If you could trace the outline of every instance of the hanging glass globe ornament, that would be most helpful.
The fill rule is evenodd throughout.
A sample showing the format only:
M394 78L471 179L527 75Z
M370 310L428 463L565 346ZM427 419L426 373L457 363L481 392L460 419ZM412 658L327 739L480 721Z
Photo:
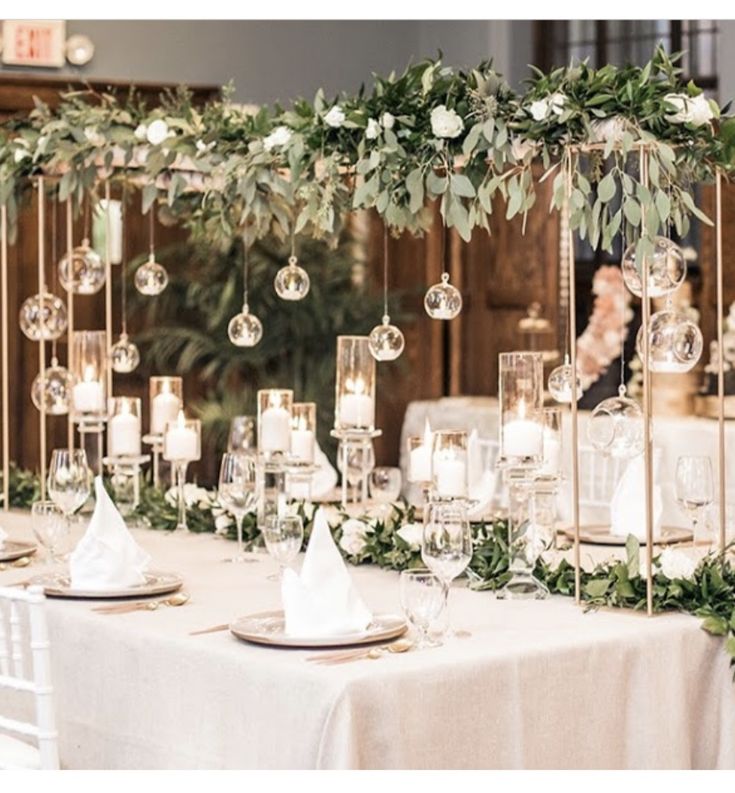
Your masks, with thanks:
M230 321L228 327L228 335L230 340L235 346L244 347L252 347L258 344L262 337L263 333L263 329L261 321L254 315L249 312L249 308L247 302L243 306L242 312L234 316Z
M73 386L75 381L74 377L66 367L59 366L58 361L54 356L51 361L51 365L46 368L44 377L39 373L32 382L31 396L34 406L40 411L45 404L45 413L52 415L66 415L69 411Z
M288 261L288 265L281 268L277 273L274 279L274 287L277 294L282 300L295 301L301 300L309 293L310 287L310 279L308 274L305 269L298 265L296 256L291 256Z
M629 459L642 453L644 446L644 419L642 409L638 403L626 396L626 386L620 385L618 396L605 399L596 406L589 419L587 433L591 445L601 453L620 459Z
M685 281L687 271L687 265L681 248L666 237L657 236L654 241L654 251L649 261L649 273L647 294L649 298L663 297L672 293ZM636 260L636 244L631 244L624 253L621 265L624 282L631 293L638 297L642 297L642 282L640 265Z
M153 253L151 253L148 260L137 269L134 278L135 288L142 294L148 296L155 296L161 294L165 289L168 284L168 274L164 266L155 261Z
M38 341L42 338L47 341L57 340L66 332L68 322L66 306L63 300L57 296L46 292L41 295L37 294L26 299L21 306L19 313L19 326L26 337L32 341Z
M63 287L68 291L78 294L87 295L99 292L105 282L105 265L100 256L90 247L89 240L85 238L80 245L74 248L71 253L63 256L58 265L59 280Z
M573 371L567 354L564 363L553 369L548 378L548 389L551 396L557 403L564 404L571 404L573 397ZM582 397L582 391L581 379L577 373L576 386L577 401Z
M664 309L653 314L650 319L649 328L649 368L651 372L668 373L684 373L690 371L700 360L704 345L702 333L697 324L685 314L669 309ZM639 356L643 361L643 327L637 332L636 347Z
M389 361L397 359L402 353L405 345L405 340L402 331L396 326L390 323L390 318L387 314L383 316L381 324L374 327L370 333L369 338L369 349L374 358L379 361Z
M449 283L449 274L444 272L441 277L441 282L430 287L426 293L424 300L424 305L428 315L433 319L444 320L451 320L459 314L462 308L462 296L458 289Z
M135 370L140 362L140 354L136 345L131 341L126 333L121 333L119 340L113 344L110 350L111 364L113 371L120 373L129 373Z

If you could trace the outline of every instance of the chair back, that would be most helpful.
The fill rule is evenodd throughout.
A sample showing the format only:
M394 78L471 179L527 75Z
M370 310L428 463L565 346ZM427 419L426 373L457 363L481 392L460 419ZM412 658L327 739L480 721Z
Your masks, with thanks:
M0 587L0 689L10 689L27 693L35 698L35 723L16 720L2 713L2 703L10 698L0 696L0 730L31 738L37 742L40 755L41 769L54 770L59 768L57 737L51 680L49 645L43 587L36 586L25 590L20 588Z
M593 447L582 446L579 453L580 491L580 508L586 508L592 510L605 510L609 513L610 505L616 487L622 475L627 461L605 455Z

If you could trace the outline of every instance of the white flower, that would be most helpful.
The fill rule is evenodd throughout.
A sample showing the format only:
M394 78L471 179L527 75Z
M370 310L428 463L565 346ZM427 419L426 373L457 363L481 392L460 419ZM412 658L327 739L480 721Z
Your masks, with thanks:
M199 138L195 143L196 150L201 154L207 153L213 149L215 145L215 141L212 141L206 144Z
M591 125L592 139L593 142L603 142L612 141L619 142L622 138L625 131L626 122L624 118L620 116L615 116L605 119L600 119L593 121Z
M563 112L567 99L567 98L562 92L555 92L549 97L550 109L555 115L560 116Z
M514 136L511 141L511 153L516 161L523 161L529 153L532 153L535 149L535 145L530 141L519 136Z
M381 123L384 129L392 129L395 124L395 117L389 112L384 112L381 118Z
M530 104L529 111L534 120L541 121L545 119L549 112L549 105L547 100L543 99L534 101Z
M335 105L324 115L324 120L327 125L333 128L338 128L342 126L346 118L345 114L339 105Z
M97 147L103 146L105 142L105 138L95 127L89 126L84 129L84 135L88 142Z
M342 535L339 542L340 547L350 556L355 556L360 554L366 546L366 536L370 528L365 522L352 518L344 522L342 526Z
M533 101L529 107L529 112L535 121L540 121L545 120L552 113L558 116L562 115L567 98L562 92L555 92L544 99Z
M16 148L14 152L14 162L19 163L24 159L28 158L32 155L25 149L21 148Z
M226 533L227 529L234 524L233 518L228 514L221 514L215 518L215 525L216 533Z
M204 488L200 487L193 483L188 483L184 485L184 500L188 509L196 505L201 509L206 509L211 508L213 503L210 492ZM170 505L177 505L178 501L178 491L175 487L170 489L165 493L165 498Z
M263 140L263 146L265 151L269 151L278 146L282 146L288 143L292 134L290 129L285 126L278 126L267 136Z
M134 131L134 137L138 140L142 141L146 140L147 136L147 125L140 123Z
M709 102L703 93L694 97L683 94L668 94L664 97L664 101L675 108L676 112L670 115L666 116L667 120L672 123L686 123L698 127L703 125L711 121L715 115Z
M439 138L446 138L450 139L455 138L460 135L464 127L463 119L452 109L448 109L443 104L434 108L431 112L431 125L433 134Z
M162 119L155 119L148 127L146 133L147 141L152 145L158 145L160 144L169 137L169 129L167 123Z
M260 110L260 106L255 104L239 103L234 103L230 102L225 107L225 117L239 116L248 117L257 115Z
M671 548L666 548L661 554L659 560L659 565L664 576L671 580L678 579L688 579L692 578L697 567L697 562L686 553L682 551Z
M380 132L380 126L376 120L371 118L368 122L365 134L366 139L375 139L379 136Z
M413 550L417 550L421 548L423 537L423 525L418 523L408 523L403 526L396 532L398 536L408 544Z

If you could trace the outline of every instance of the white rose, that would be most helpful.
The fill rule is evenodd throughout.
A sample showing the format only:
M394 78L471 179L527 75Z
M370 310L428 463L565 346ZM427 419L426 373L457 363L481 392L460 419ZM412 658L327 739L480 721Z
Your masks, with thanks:
M377 121L371 118L368 122L365 134L366 139L375 139L379 136L380 132L380 127Z
M535 147L533 143L519 136L514 136L511 141L511 153L516 161L523 161L529 153L534 151Z
M84 135L88 142L95 146L99 147L105 144L105 140L104 136L95 128L90 126L84 129Z
M327 125L333 128L338 128L342 126L346 118L345 114L339 105L334 105L327 113L324 117L324 120Z
M671 580L678 579L688 579L692 578L697 567L697 562L686 553L682 551L671 548L666 548L661 554L659 558L659 564L662 574Z
M234 521L230 516L226 514L222 514L215 518L215 527L217 533L225 533L228 528L233 525Z
M694 126L698 127L710 122L714 117L714 113L710 104L704 94L700 94L690 101L691 122Z
M421 548L423 537L423 525L418 523L411 523L403 525L396 533L403 540L414 550L418 550Z
M158 145L160 144L169 137L169 129L167 123L162 119L155 119L148 127L146 133L147 141L152 145Z
M225 116L241 116L248 117L257 115L260 110L260 106L255 104L243 103L227 103L225 110Z
M263 140L263 146L266 151L271 151L273 148L282 146L288 143L292 134L290 129L285 126L278 126L267 136Z
M361 520L355 519L348 519L342 526L342 535L339 542L340 546L348 555L353 556L359 555L366 546L366 536L369 531L369 526Z
M384 112L381 118L381 123L384 129L393 129L395 122L395 118L392 114L388 112Z
M622 138L625 131L625 119L620 116L614 116L610 118L595 120L591 125L592 138L593 142L603 142L612 141L619 142Z
M560 116L563 112L564 107L568 98L562 92L555 92L549 97L550 109L556 115Z
M142 141L146 140L147 136L147 125L140 123L134 131L134 137L139 140Z
M549 105L547 100L543 99L544 100L537 100L531 103L528 111L535 121L541 121L545 119L549 112Z
M30 153L26 150L22 148L16 148L14 152L14 161L19 164L23 160L30 157Z
M433 134L439 138L446 138L450 139L455 138L462 132L464 125L460 116L453 110L448 110L443 104L434 108L431 112L431 125Z

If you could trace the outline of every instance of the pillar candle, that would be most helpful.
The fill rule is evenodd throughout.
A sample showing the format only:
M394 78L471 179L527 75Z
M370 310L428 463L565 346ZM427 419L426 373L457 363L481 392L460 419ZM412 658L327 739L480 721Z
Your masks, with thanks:
M187 427L184 422L183 413L179 412L179 422L174 426L169 428L165 435L164 444L164 456L167 460L179 462L190 461L198 459L198 441L197 432L191 427Z
M285 408L278 406L273 406L264 410L261 416L261 421L259 442L261 451L268 452L289 452L291 437L290 425L291 419L289 411Z
M167 423L176 419L181 408L181 404L177 395L169 391L162 391L153 397L151 405L151 414L150 431L152 435L161 435L164 431Z
M129 412L122 412L112 417L108 426L108 454L113 457L135 457L141 455L141 430L139 417Z
M504 455L512 457L533 457L542 455L543 449L543 426L537 422L528 419L521 418L514 419L503 425L503 446L502 451Z
M100 381L91 379L86 379L78 383L73 388L73 402L75 410L80 413L101 413L104 408L104 392L102 383Z
M375 407L373 398L367 394L359 393L348 393L342 395L340 401L339 416L340 424L350 427L355 427L359 428L372 427L374 423L374 413Z
M306 429L295 429L291 431L291 453L292 457L301 462L312 463L314 459L314 434L312 430Z
M453 497L460 498L466 496L467 482L467 474L466 463L462 460L450 458L440 458L434 460L434 478L437 495L441 497Z

